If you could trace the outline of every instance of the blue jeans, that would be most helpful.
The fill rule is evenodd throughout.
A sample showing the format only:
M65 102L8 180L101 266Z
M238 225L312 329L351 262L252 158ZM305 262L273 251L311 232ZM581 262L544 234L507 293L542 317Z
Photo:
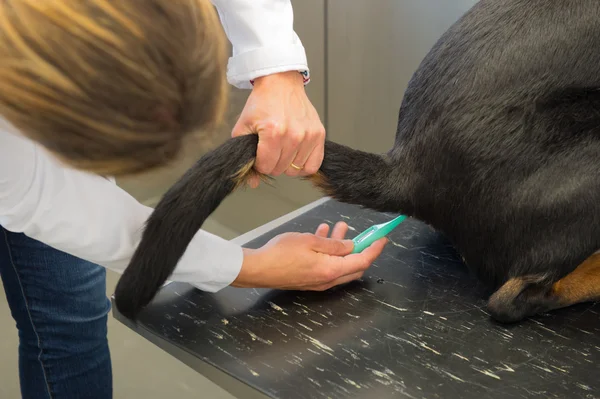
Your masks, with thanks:
M68 398L105 399L112 398L112 369L107 337L107 319L111 304L106 295L106 269L66 254L21 234L12 233L0 227L0 272L9 305L19 333L19 370L22 397L26 399L59 399Z

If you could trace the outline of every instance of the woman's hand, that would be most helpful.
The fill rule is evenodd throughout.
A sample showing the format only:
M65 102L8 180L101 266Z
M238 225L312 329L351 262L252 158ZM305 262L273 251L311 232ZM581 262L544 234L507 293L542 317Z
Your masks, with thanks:
M331 237L327 238L329 226L325 224L320 225L315 234L290 233L282 234L274 238L261 248L256 250L244 249L244 261L240 274L231 286L250 288L269 288L289 290L320 291L361 278L363 274L377 257L381 254L387 240L381 239L374 243L360 254L351 254L353 247L352 241L343 239L349 227L341 221L334 227Z
M306 95L302 74L292 71L265 76L254 80L254 86L243 111L232 132L233 137L257 132L259 139L255 168L258 172L276 177L284 173L289 176L307 176L317 172L323 161L325 130L317 112ZM256 177L248 183L254 188L258 186L260 179Z

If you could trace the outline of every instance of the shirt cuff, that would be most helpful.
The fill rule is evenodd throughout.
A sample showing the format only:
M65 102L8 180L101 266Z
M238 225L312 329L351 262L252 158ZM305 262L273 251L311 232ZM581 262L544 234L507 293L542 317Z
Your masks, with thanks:
M241 270L243 259L243 251L241 246L200 229L195 235L180 260L170 280L188 283L204 291L216 292L230 285L237 277Z
M252 88L252 81L256 78L282 72L295 71L302 73L304 79L304 83L308 84L310 80L310 72L307 63L306 53L304 48L301 44L287 45L266 47L260 48L233 56L229 59L227 77L230 84L241 89L248 89Z

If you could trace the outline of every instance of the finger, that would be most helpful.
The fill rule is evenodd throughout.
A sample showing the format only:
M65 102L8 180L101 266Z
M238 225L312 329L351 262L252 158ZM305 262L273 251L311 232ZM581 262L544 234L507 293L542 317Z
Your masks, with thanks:
M364 271L370 267L375 260L379 257L388 241L385 237L376 241L360 253L355 254L351 254L342 258L341 275L347 275L362 271Z
M292 129L288 129L282 140L281 149L281 155L272 173L276 175L282 174L284 172L289 168L296 156L297 152L303 143L304 139L304 132ZM301 164L296 166L302 166Z
M324 130L319 135L314 148L311 152L305 163L302 171L304 175L312 175L317 173L322 164L324 157L324 147L325 135Z
M364 273L365 272L361 271L352 274L339 277L331 281L325 283L305 285L306 286L297 286L283 287L278 289L286 290L307 291L324 291L333 287L353 281L357 280L363 277Z
M310 245L312 250L320 253L332 256L344 256L350 254L353 248L353 244L351 240L344 240L328 238L318 237L314 236Z
M348 230L348 226L346 223L342 222L338 222L334 227L331 236L332 239L341 240L343 240Z
M292 161L285 171L286 175L293 177L299 176L305 174L304 167L307 161L307 160L317 144L315 140L308 135L300 145L296 154ZM293 164L303 169L297 169L290 165Z
M311 290L322 291L327 290L336 286L344 284L360 279L364 274L364 272L358 272L352 274L340 277L333 281L326 284L315 286L317 287L311 287Z
M259 140L257 148L257 156L254 168L259 172L266 175L274 175L274 170L278 163L281 155L281 146L278 138L273 136L269 132L262 131L259 135Z
M329 225L328 225L324 223L322 224L320 224L317 229L315 235L319 236L320 237L327 237L327 236L329 232Z
M270 149L272 145L267 136L263 135L259 135L259 142L257 148L257 157L254 168L258 171L264 174L269 174L272 169L277 162L278 158L278 153L274 150ZM239 119L232 131L232 137L236 137L249 134L255 134L256 129L254 129ZM260 185L260 176L252 176L248 181L249 186L254 189Z

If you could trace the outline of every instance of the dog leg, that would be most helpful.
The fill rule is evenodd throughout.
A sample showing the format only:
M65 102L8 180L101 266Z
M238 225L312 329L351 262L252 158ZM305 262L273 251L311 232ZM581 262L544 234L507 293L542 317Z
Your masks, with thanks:
M579 303L590 302L600 300L600 253L595 253L584 262L574 271L560 280L553 284L550 294L556 302L555 309L571 306Z
M516 322L536 314L570 306L580 303L589 302L600 300L600 253L596 253L587 259L572 272L556 282L550 282L542 276L526 276L510 279L491 296L488 302L488 308L494 319L504 323Z

